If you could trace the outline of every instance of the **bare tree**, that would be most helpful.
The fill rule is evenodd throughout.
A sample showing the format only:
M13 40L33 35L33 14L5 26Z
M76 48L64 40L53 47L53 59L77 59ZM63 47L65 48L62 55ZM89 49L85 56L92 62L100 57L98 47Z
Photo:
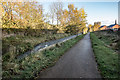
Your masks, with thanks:
M50 10L50 14L52 21L52 25L54 23L55 15L56 11L55 10L54 3L53 3L49 5Z
M54 2L50 5L50 9L52 21L53 24L55 17L57 20L57 27L60 20L61 14L62 14L63 4L62 2L61 2Z

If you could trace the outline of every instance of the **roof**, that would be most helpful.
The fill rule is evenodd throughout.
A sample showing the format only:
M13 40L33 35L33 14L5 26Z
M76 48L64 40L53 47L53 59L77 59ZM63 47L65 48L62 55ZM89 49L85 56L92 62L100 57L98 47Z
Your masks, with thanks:
M109 25L108 28L110 28L116 25L117 24L111 24L113 25Z
M101 26L98 28L101 28L105 26L105 25Z

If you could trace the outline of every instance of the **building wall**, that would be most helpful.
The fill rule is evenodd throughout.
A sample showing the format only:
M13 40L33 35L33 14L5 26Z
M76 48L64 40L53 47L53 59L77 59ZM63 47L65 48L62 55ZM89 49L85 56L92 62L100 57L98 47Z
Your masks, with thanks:
M120 28L120 26L118 25L116 25L111 28Z
M103 26L105 27L100 28L100 30L103 30L107 29L107 26Z

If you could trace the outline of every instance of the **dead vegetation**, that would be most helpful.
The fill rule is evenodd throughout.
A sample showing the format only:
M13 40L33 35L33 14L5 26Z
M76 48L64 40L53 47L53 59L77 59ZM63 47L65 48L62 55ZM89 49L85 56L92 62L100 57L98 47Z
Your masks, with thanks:
M105 30L103 31L99 31L94 33L98 36L98 38L104 42L107 47L111 48L116 51L119 51L120 49L120 30L113 32L115 31L109 30Z

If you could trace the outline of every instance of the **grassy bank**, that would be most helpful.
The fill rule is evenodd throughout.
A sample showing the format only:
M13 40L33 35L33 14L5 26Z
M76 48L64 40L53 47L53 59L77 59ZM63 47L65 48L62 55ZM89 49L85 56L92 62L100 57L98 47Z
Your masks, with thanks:
M103 31L99 31L95 32L96 36L98 36L98 38L102 41L109 47L117 51L120 50L120 38L118 32L120 31L113 32L115 31L110 30L107 30Z
M19 35L8 37L2 39L2 51L3 55L2 53L3 57L4 62L5 61L9 61L9 62L13 61L16 57L28 51L29 50L33 49L33 47L34 47L38 44L42 42L51 41L49 40L54 40L66 37L67 36L69 36L69 34L45 34L38 37L30 36L23 36Z
M107 44L99 39L98 38L94 33L91 33L90 35L91 37L92 45L96 60L98 64L98 67L103 78L107 79L114 78L118 78L118 53L117 53L113 50L112 49L105 46Z
M13 62L4 62L3 65L3 78L33 78L37 77L37 76L40 72L41 71L49 67L53 66L56 62L65 52L66 51L71 47L77 42L85 36L83 35L81 35L75 38L59 44L56 44L56 46L51 48L47 50L45 50L41 52L36 52L35 54L31 54L31 55L25 58L20 61L17 61L17 60Z

